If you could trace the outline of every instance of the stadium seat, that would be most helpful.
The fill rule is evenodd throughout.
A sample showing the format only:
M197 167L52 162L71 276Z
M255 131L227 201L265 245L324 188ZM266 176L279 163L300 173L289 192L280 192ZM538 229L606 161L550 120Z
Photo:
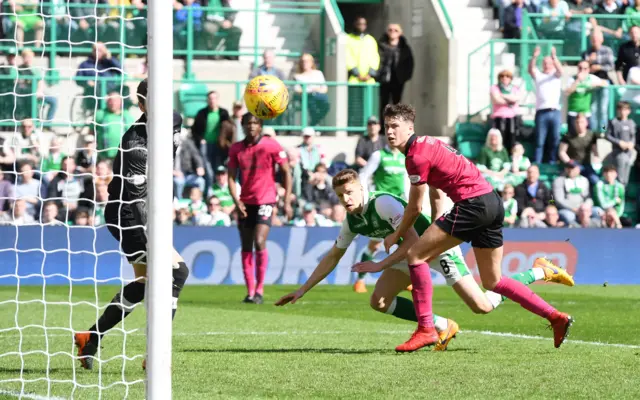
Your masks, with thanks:
M457 123L456 126L456 139L458 143L466 142L470 141L477 142L485 142L488 130L486 125L475 123Z
M479 155L481 150L484 145L484 141L481 142L477 141L467 141L461 142L459 141L457 145L458 150L469 160L476 160Z
M207 94L209 90L206 84L199 83L183 83L180 87L178 95L181 109L181 112L185 118L194 118L199 110L207 106Z

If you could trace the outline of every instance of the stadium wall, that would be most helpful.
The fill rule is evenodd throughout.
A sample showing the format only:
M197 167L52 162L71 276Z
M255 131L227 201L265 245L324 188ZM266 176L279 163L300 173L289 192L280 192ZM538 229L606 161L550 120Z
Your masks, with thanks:
M119 283L121 278L133 279L131 268L118 250L118 246L105 227L94 228L82 227L0 226L0 285L43 285L43 276L47 285L66 285L70 275L75 284L93 284L95 278L100 283ZM640 230L574 229L506 229L503 272L509 275L527 270L536 257L545 256L566 267L575 277L577 284L640 284L640 270L633 261L637 259L637 245L640 241ZM176 227L174 231L174 244L192 270L188 284L243 284L239 238L235 228ZM338 233L339 228L273 228L268 243L270 261L266 280L268 284L297 284L303 282L311 273L320 259L332 246ZM350 284L353 277L350 269L367 244L367 239L359 238L348 250L336 270L327 277L324 283L341 285ZM463 252L470 267L476 273L476 264L469 246L464 243ZM435 284L444 284L444 278L434 274ZM367 276L369 283L375 282L377 275Z

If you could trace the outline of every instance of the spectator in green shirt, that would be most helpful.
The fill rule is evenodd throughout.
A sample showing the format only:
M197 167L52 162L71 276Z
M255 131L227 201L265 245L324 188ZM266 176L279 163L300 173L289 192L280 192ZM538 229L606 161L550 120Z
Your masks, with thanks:
M500 131L494 128L489 131L487 136L485 145L481 150L477 163L478 168L482 171L486 179L491 183L493 187L501 191L504 184L505 177L509 170L507 163L511 162L507 150L503 147L502 140L502 135Z
M617 180L617 173L616 168L612 165L608 165L603 168L603 179L596 184L595 195L598 205L604 210L613 209L618 217L622 216L624 214L625 204L625 186Z
M95 129L97 140L97 146L99 159L112 159L116 156L122 135L134 122L134 118L128 110L123 109L123 102L119 93L115 92L111 92L107 99L107 105L106 109L98 110L95 117Z
M51 141L49 149L49 154L42 159L41 170L44 180L48 183L59 173L61 169L61 165L62 161L65 157L62 151L62 140L59 136L54 136Z
M626 7L625 12L627 19L623 20L623 31L628 32L632 26L640 26L640 1L636 1L635 5Z
M220 166L216 169L215 176L215 180L212 187L211 191L213 196L218 199L223 212L229 215L235 210L235 205L229 191L228 184L228 172L226 166ZM239 192L240 186L236 184Z
M210 187L212 181L213 173L219 165L223 165L225 160L221 158L225 155L219 149L218 138L220 134L221 122L230 120L229 111L219 106L219 94L215 91L210 91L207 95L207 106L200 110L196 115L192 128L192 138L197 147L199 148L205 162L206 175L205 179L207 183L205 187Z

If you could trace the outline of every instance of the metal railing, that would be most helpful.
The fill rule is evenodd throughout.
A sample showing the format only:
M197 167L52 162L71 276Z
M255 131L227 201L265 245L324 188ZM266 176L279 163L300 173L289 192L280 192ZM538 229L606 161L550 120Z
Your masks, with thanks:
M199 7L203 12L216 13L235 13L246 12L254 14L253 21L254 26L253 45L250 49L243 50L239 48L230 50L208 49L198 49L196 45L196 26L193 7L185 7L187 14L185 33L186 45L184 49L174 48L174 57L184 57L186 61L185 78L193 78L191 63L195 57L229 57L252 56L254 64L258 65L263 51L270 46L260 46L260 26L265 26L261 19L264 14L294 14L303 18L307 16L318 16L320 26L319 51L316 55L320 68L324 68L325 51L324 47L325 11L322 1L312 2L276 1L268 3L269 9L259 0L255 0L255 8ZM23 46L45 54L49 57L49 79L57 79L56 64L56 56L69 54L82 55L91 53L93 41L101 41L97 33L87 41L73 43L66 37L60 39L58 26L62 26L65 15L59 15L54 11L59 5L44 2L38 5L38 11L35 15L41 16L45 22L45 45L41 49L32 45ZM145 20L146 7L142 9L132 6L101 4L95 4L88 8L97 14L86 18L90 20L103 21L109 17L119 21L118 40L105 43L110 51L123 59L128 55L147 55L147 50L142 44L132 46L127 43L129 33L126 23ZM14 39L5 39L0 42L0 53L17 49ZM302 54L302 48L276 52L276 56L299 58ZM66 2L64 6L69 10L87 8L84 4L79 4ZM224 29L220 28L214 35L224 37ZM138 32L139 37L146 37L146 26L143 32ZM2 12L6 18L17 14ZM6 37L13 38L12 32L5 32ZM116 16L107 16L108 12L117 12ZM78 21L83 18L75 17Z
M284 81L289 88L290 100L288 108L283 115L274 120L265 123L277 130L288 131L301 131L304 127L313 126L315 130L325 132L345 131L355 133L367 131L367 118L378 113L379 84L352 84L345 82L325 82L327 93L319 100L307 92L307 86L317 86L317 83L306 83L294 81ZM82 92L65 95L72 98L69 108L65 110L59 108L58 113L69 117L58 121L43 121L39 118L42 108L36 95L39 78L22 78L21 80L30 80L31 90L23 90L19 93L14 92L16 78L0 74L0 100L5 101L14 101L13 105L4 109L5 116L0 116L0 127L14 127L18 125L21 118L31 118L37 121L38 126L46 128L61 127L80 129L91 125L94 112L105 107L107 98L110 92L119 92L124 98L125 104L131 106L135 95L135 86L140 79L126 76L110 77L60 77L59 81L71 81L76 83ZM174 93L174 108L182 112L184 104L179 103L179 94L183 85L200 85L203 89L197 92L198 99L192 99L196 104L201 97L202 107L206 106L206 93L211 90L216 90L220 95L224 108L231 107L233 101L242 100L245 87L249 80L238 80L234 81L182 79L173 81ZM336 111L337 97L350 95L355 97L350 103L349 116L346 122L339 125ZM315 112L324 111L318 109L328 105L328 109L318 124L310 125ZM93 87L88 87L87 82L96 82ZM3 91L2 87L11 89ZM357 93L349 93L355 89Z
M439 5L443 13L448 26L451 32L452 35L454 32L453 24L443 0L438 0Z

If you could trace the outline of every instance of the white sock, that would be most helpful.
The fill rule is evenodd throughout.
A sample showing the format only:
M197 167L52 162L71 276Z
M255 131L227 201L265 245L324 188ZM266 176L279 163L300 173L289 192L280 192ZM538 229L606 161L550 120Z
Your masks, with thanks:
M441 332L447 329L448 325L448 320L445 318L435 315L434 316L434 325L437 332Z
M393 301L391 303L388 308L385 312L386 314L390 314L391 316L395 310L397 303L397 297L394 297Z
M544 271L543 269L538 267L533 267L532 270L534 277L537 280L535 281L542 280L543 280L545 276Z
M486 291L485 294L486 297L493 306L494 309L498 307L502 302L503 300L501 295L497 293L490 291Z

